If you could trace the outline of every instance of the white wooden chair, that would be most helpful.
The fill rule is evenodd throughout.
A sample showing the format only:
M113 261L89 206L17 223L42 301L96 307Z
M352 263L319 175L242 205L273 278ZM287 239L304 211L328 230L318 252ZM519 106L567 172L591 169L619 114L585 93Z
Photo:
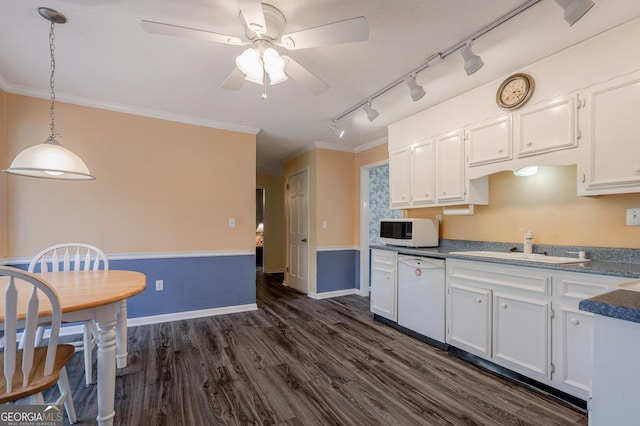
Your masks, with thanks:
M5 342L4 351L0 353L2 373L0 379L0 403L12 402L28 397L29 404L44 404L42 391L52 386L57 382L61 396L54 404L58 405L63 403L70 422L75 424L77 420L65 364L73 357L74 349L72 345L58 344L59 331L61 322L61 311L57 293L45 281L34 275L18 269L4 266L0 268L0 277L6 284L4 295L4 321L3 325ZM41 299L48 299L51 306L51 333L47 347L35 347L34 343L36 328L38 324L38 311ZM27 335L23 349L17 348L17 337L19 326L22 327L22 319L19 323L18 313L22 311L26 312L23 334ZM18 288L30 295L28 299L18 297ZM24 309L19 309L19 303L24 303Z
M29 272L53 272L109 269L109 263L105 254L99 249L91 245L80 243L65 243L52 246L43 250L32 259L28 268ZM96 345L98 333L97 325L94 320L88 320L84 324L82 347L84 351L85 373L85 381L87 386L93 385L93 350ZM118 322L127 321L125 304L122 309L118 308ZM36 336L36 344L39 345L43 339L44 327L39 327Z

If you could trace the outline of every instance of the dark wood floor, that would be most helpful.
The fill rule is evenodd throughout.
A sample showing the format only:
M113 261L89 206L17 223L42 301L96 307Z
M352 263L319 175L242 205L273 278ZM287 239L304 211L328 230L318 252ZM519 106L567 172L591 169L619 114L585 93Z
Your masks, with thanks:
M495 376L373 320L368 308L369 298L351 296L322 300L312 300L281 285L282 276L259 274L257 282L258 311L129 328L129 367L118 371L116 387L116 424L129 425L373 425L587 425L586 416L512 382ZM77 353L68 367L80 424L94 424L96 415L96 389L83 387L82 353Z

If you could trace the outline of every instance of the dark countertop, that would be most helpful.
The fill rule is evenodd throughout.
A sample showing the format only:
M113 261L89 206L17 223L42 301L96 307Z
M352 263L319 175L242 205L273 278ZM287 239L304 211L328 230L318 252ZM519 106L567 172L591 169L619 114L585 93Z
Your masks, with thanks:
M609 317L633 322L640 323L640 292L627 290L617 290L581 301L579 305L580 310Z
M585 250L590 261L567 264L553 264L518 260L471 256L466 256L462 254L451 254L451 252L470 251L500 251L507 252L513 247L521 249L521 244L448 240L440 240L440 246L432 248L417 248L383 245L371 245L370 248L377 249L395 251L401 254L446 259L455 259L470 260L502 264L508 264L563 271L615 276L633 279L640 279L640 249L621 249L589 247L534 245L534 252L543 253L554 256L567 256L567 252ZM613 318L640 323L640 292L620 289L581 301L579 306L581 310Z

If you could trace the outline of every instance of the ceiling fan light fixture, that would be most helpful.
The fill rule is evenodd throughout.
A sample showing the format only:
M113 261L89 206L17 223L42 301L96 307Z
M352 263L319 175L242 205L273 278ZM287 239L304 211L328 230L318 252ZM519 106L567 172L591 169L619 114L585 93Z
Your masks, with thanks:
M266 49L263 53L263 62L265 71L269 74L269 78L272 85L280 83L288 79L288 78L284 71L285 63L284 59L280 56L276 50L270 47Z
M461 50L461 54L464 60L464 68L467 75L470 75L478 71L484 64L481 58L477 55L475 55L471 49L472 42L470 41L463 46Z
M236 58L236 66L246 75L245 79L258 84L263 84L263 66L260 54L255 48L249 48Z
M377 110L373 109L371 105L371 101L367 102L364 106L363 104L363 109L366 113L369 121L372 122L379 116L379 112Z
M426 93L423 87L417 84L415 74L407 77L405 81L408 86L410 90L410 96L414 102L420 100Z
M571 26L579 20L594 6L594 2L590 0L556 0L556 2L564 11L564 20Z

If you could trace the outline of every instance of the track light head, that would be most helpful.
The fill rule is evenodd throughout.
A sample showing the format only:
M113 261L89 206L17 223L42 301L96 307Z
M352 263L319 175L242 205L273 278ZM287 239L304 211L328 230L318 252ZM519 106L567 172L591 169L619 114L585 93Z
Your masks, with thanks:
M341 128L336 121L333 121L330 126L331 130L334 131L334 132L338 138L342 139L345 133L345 129Z
M567 23L571 26L576 23L579 19L591 9L594 5L593 1L589 0L556 0L556 2L564 11L564 18Z
M481 58L477 55L475 55L471 49L472 42L470 41L463 46L461 50L461 54L464 60L464 68L467 75L471 75L480 69L484 64Z
M405 81L409 88L411 97L414 102L420 100L426 93L423 87L417 84L415 74L406 77Z
M371 101L370 101L365 104L362 107L364 111L365 111L370 122L372 122L379 116L379 112L371 107Z

